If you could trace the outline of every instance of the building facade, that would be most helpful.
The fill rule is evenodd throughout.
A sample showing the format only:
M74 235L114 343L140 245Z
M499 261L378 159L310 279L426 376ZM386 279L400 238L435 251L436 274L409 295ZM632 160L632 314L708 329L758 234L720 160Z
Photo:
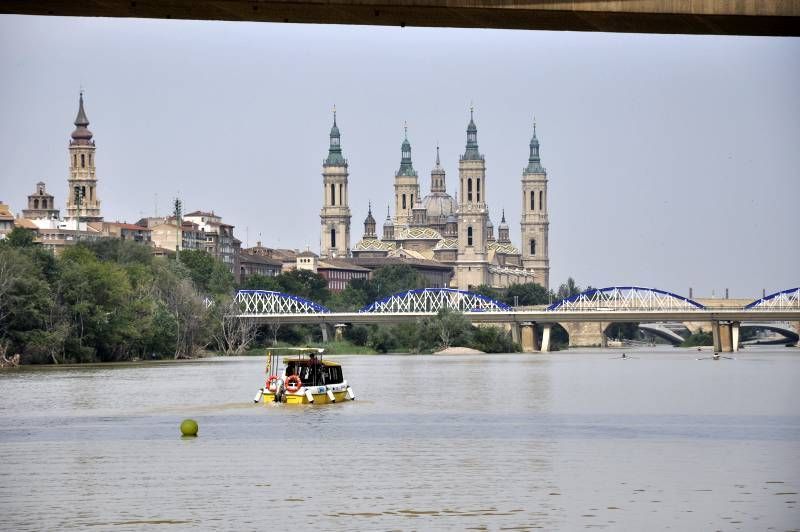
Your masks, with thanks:
M321 231L320 238L320 254L324 257L347 257L350 253L350 232L351 214L349 206L348 181L348 163L342 154L340 134L336 121L336 112L334 108L333 117L333 123L330 134L329 156L323 161L323 204L320 214Z
M479 149L473 110L470 110L470 119L467 126L465 151L459 158L458 169L459 173L458 190L455 198L448 194L446 187L446 175L437 146L435 163L431 171L430 193L421 199L417 173L413 166L407 128L401 147L401 164L394 177L394 218L389 209L379 238L371 207L365 220L363 238L353 246L352 255L359 263L362 259L401 258L412 261L430 261L449 266L454 273L450 281L450 287L468 289L483 285L498 287L534 282L549 287L549 263L547 256L548 224L546 210L546 175L539 161L536 133L531 141L528 172L523 177L522 192L527 199L532 192L537 198L536 213L522 212L523 242L527 248L522 251L511 242L509 227L503 212L497 235L489 214L488 187L485 158Z
M74 124L77 128L72 132L69 147L70 165L66 203L67 211L67 218L79 221L102 221L95 168L95 143L92 132L88 129L89 121L84 110L83 93L81 92L79 99L79 109Z
M56 208L54 196L48 193L44 182L37 182L35 191L27 197L28 207L22 211L22 217L29 219L60 219L60 211Z

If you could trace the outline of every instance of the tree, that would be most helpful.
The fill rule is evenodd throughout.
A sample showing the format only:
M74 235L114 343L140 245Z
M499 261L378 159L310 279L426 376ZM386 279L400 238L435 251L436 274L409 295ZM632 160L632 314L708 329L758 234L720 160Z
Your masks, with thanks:
M463 314L445 309L441 309L431 323L432 328L436 331L442 349L446 349L455 343L462 344L468 343L470 334L471 325L469 321Z
M283 292L309 299L317 303L325 303L331 295L327 287L327 280L318 274L308 270L293 269L276 277Z
M218 348L227 355L235 355L243 353L255 339L258 328L253 320L242 318L237 315L239 310L238 306L229 299L225 302L220 301L210 309L210 314L219 325L211 332Z
M256 274L249 277L240 285L240 289L247 290L257 290L278 291L283 290L279 280L279 276L265 276Z
M233 291L234 283L234 279L226 265L205 251L199 250L183 250L180 254L180 262L189 272L191 278L198 290L202 292L206 295L219 295L228 294Z
M556 298L559 300L565 299L581 293L583 290L577 285L572 277L569 277L565 283L561 284L556 294Z
M19 227L14 227L1 242L5 245L15 248L26 248L35 246L36 231Z
M539 305L549 304L551 295L548 290L536 283L526 283L524 284L515 284L508 287L504 299L505 302L510 305L528 306Z

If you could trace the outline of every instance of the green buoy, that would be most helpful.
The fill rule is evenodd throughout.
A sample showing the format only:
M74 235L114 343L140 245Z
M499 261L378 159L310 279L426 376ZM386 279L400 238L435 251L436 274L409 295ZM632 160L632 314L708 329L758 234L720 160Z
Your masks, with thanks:
M198 431L199 427L196 421L192 419L186 419L181 422L180 429L183 436L197 436Z

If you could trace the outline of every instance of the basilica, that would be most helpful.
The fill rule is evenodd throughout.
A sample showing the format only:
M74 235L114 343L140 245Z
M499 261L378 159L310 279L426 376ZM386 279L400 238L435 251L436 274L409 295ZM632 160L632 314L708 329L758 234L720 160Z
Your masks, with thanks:
M459 157L459 191L452 197L446 190L446 172L440 161L438 146L435 165L431 171L430 192L422 196L417 172L413 167L407 131L401 146L401 163L394 176L394 217L389 209L379 236L371 206L365 220L362 238L351 248L351 215L348 199L348 164L342 153L340 132L334 114L328 155L323 164L323 205L321 211L320 256L325 257L382 258L395 257L437 262L451 267L454 274L450 283L452 287L462 289L484 285L498 287L535 282L549 289L547 174L541 164L535 123L530 144L530 155L521 177L521 193L523 205L521 224L522 246L517 248L511 241L504 211L496 234L490 217L486 198L488 187L484 154L480 153L477 140L477 129L471 108L464 154Z

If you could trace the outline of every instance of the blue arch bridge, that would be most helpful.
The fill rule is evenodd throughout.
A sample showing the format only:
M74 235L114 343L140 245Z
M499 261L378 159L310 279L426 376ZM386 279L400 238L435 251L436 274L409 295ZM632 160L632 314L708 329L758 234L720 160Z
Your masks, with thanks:
M675 330L681 325L688 331L704 330L713 332L715 350L729 352L738 350L740 332L744 327L775 331L785 336L787 342L797 342L800 329L800 287L781 291L743 305L724 305L728 300L711 300L717 305L711 305L660 289L634 286L614 286L589 290L547 306L535 307L514 307L477 293L447 288L430 288L404 291L376 301L355 312L333 312L324 306L301 297L274 291L244 290L237 292L226 315L263 324L320 324L326 341L332 334L339 335L348 324L391 324L422 319L435 315L442 309L463 313L474 324L497 324L509 328L513 338L522 345L524 352L549 351L552 325L560 324L570 335L570 346L605 346L607 328L614 323L638 323L643 328L676 344L684 339Z

